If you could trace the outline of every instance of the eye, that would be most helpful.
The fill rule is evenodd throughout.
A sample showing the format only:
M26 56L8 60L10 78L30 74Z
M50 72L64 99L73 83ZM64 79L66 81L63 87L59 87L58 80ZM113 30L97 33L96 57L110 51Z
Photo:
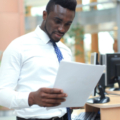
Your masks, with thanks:
M57 24L61 24L61 21L59 20L55 20L56 25Z
M66 23L65 26L70 26L72 24L70 23Z

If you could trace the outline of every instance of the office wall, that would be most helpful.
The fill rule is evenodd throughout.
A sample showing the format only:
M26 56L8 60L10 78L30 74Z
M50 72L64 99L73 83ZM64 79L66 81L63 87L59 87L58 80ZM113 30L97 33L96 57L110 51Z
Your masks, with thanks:
M0 51L4 51L5 49L11 41L17 37L18 37L24 34L24 6L23 1L25 0L0 0Z

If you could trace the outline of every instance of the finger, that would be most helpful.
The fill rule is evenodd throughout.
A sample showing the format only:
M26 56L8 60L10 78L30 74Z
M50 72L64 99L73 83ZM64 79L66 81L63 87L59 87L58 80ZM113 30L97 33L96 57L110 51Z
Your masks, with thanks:
M52 88L41 88L41 91L46 93L53 94L57 94L55 93L59 94L57 93L63 93L63 90L62 89Z
M66 96L66 94L48 94L43 92L42 94L41 92L41 98L52 99L59 99L67 97Z
M70 109L81 109L83 107L70 107Z
M65 101L65 99L43 99L41 100L43 103L50 104L60 104L60 103Z
M60 105L60 103L58 104L53 103L55 104L53 104L45 103L41 106L44 107L54 107Z

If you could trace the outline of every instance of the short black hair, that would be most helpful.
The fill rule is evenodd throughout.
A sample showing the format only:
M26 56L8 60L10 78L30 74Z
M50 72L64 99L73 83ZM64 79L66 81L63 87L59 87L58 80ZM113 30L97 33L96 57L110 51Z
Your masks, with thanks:
M46 8L47 13L49 14L51 10L52 11L53 10L55 5L59 5L72 11L75 11L77 3L77 1L75 0L49 0L49 1Z

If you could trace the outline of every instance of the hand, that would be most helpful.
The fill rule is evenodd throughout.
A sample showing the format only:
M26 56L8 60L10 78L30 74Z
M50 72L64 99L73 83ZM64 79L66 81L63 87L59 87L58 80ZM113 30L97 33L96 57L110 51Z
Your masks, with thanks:
M30 93L28 101L30 106L34 104L36 104L43 107L50 107L57 106L61 104L61 102L64 102L65 101L65 97L66 97L68 96L64 93L63 92L61 89L49 88L41 88L35 92L32 92Z
M84 109L84 107L70 107L70 109Z

